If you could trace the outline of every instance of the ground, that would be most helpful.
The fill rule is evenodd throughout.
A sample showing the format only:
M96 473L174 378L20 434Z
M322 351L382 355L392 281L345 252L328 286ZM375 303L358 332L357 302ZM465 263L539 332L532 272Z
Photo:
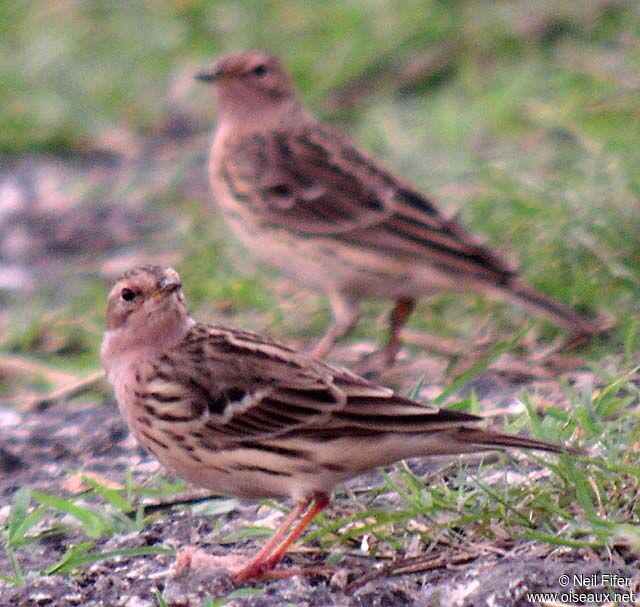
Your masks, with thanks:
M3 40L9 51L0 55L0 117L0 562L0 605L158 606L265 605L536 605L528 592L565 591L549 604L603 604L604 574L624 580L608 590L637 590L640 535L638 528L640 365L639 140L637 2L616 0L526 2L429 1L341 3L273 2L256 11L253 2L159 0L152 6L113 2L109 11L87 3L8 3L0 9ZM361 143L514 262L528 282L586 314L610 317L612 330L590 344L567 349L565 333L515 307L470 294L443 294L421 302L406 331L398 365L378 379L405 395L485 415L490 426L585 448L586 457L506 453L432 461L418 460L360 477L338 490L331 505L282 565L335 567L332 575L267 581L234 591L224 573L173 569L176 550L193 544L213 555L252 555L291 504L209 496L164 472L134 444L100 375L99 351L107 290L120 273L141 262L176 266L196 318L264 332L307 349L321 333L327 321L327 299L255 263L226 232L207 187L206 157L216 113L208 90L191 77L218 54L242 47L266 47L282 57L314 112ZM332 359L356 369L382 339L389 302L368 302L358 330L331 353ZM582 599L568 592L581 589L593 595Z

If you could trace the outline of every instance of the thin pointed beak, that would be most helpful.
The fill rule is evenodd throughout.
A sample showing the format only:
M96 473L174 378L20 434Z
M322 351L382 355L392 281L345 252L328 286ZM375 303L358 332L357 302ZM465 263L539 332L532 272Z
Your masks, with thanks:
M181 283L173 278L165 277L158 284L158 290L156 296L159 298L163 298L168 295L181 288Z
M209 83L213 82L220 78L221 74L220 70L206 70L199 72L195 75L195 79L196 79L202 82Z

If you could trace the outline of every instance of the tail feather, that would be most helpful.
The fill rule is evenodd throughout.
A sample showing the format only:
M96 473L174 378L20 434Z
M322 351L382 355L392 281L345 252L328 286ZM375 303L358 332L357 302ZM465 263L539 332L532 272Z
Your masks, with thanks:
M503 448L518 448L531 449L557 453L569 453L575 455L586 455L585 451L575 447L571 447L536 439L514 435L505 434L479 428L464 426L456 429L452 434L451 438L456 441L480 447L486 446L487 449Z
M589 319L567 306L519 281L509 284L508 293L513 296L523 305L532 309L536 312L547 317L561 326L576 331L582 335L589 336L594 336L604 332L610 327L609 323L599 319L593 320Z

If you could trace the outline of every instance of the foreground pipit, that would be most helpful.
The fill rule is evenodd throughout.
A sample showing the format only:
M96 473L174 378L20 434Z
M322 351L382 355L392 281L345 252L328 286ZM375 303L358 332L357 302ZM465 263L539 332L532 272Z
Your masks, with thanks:
M561 446L532 439L498 433L478 427L482 419L470 414L430 407L394 394L391 390L263 336L231 328L198 323L189 316L177 272L152 265L125 272L112 289L108 298L107 325L102 347L102 359L122 413L136 439L165 466L187 480L217 492L250 498L291 497L297 504L265 547L245 566L231 574L235 584L268 575L318 512L327 506L334 486L364 471L408 457L467 453L503 447L519 447L561 452Z
M352 144L350 140L317 122L303 107L284 68L276 58L260 52L249 51L226 56L196 77L214 85L219 119L210 157L210 179L214 195L229 226L254 255L303 284L328 294L335 320L312 353L321 357L357 323L360 300L368 296L396 300L390 319L390 334L384 352L387 365L393 362L399 347L399 333L419 297L443 290L475 290L514 301L585 337L599 332L602 327L523 283L518 274L492 251L483 246L454 219L445 216L433 203Z

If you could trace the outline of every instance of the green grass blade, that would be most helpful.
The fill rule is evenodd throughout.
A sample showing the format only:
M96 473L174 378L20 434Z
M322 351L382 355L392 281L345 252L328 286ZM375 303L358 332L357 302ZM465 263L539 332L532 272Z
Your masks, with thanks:
M89 476L85 475L82 475L82 480L89 485L98 493L109 502L117 509L124 513L131 513L134 509L134 505L126 499L121 496L121 491L107 487Z
M70 500L37 491L33 491L32 495L33 499L53 509L64 512L79 521L89 537L96 538L110 530L110 525L105 519L88 508L84 508L74 504Z
M87 553L94 545L90 542L86 542L76 546L70 547L59 562L45 570L46 575L57 574L67 574L88 564L107 559L119 557L129 558L133 557L164 554L173 554L173 550L159 546L145 546L102 552Z
M516 334L514 338L506 342L497 344L489 355L474 365L455 379L444 391L433 400L435 404L440 405L452 394L491 365L494 361L505 353L515 348L526 335L533 328L533 323L530 323Z

